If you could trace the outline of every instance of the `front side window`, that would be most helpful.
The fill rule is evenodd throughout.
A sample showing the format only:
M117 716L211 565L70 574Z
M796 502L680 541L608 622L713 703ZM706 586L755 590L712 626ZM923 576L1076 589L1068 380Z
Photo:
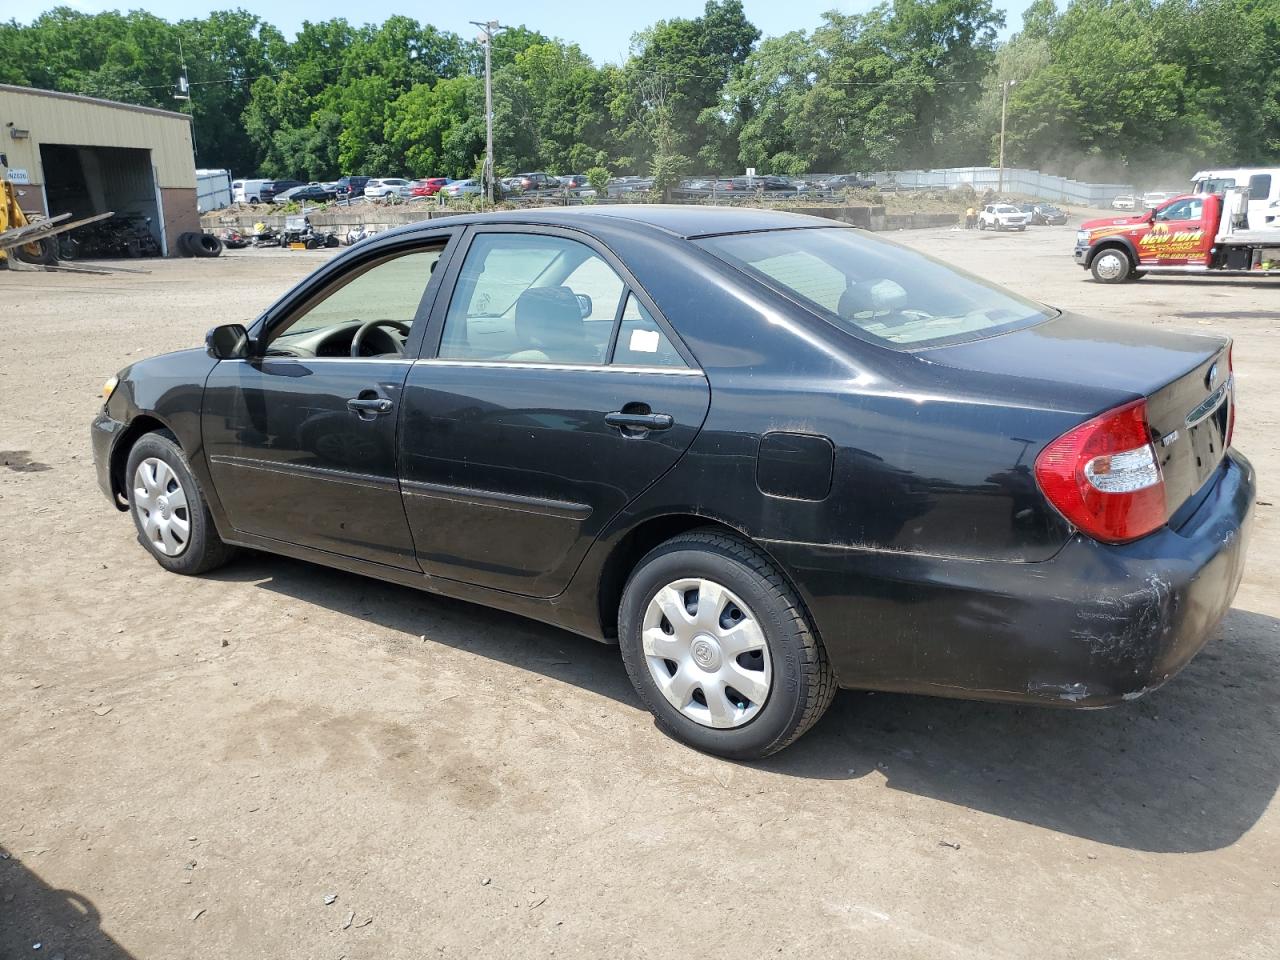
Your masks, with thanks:
M1259 174L1251 177L1249 183L1249 198L1252 200L1264 200L1269 197L1271 190L1271 176L1268 174Z
M623 281L608 263L586 244L560 237L505 233L479 233L471 244L458 277L445 319L439 354L441 358L495 361L604 364L624 290Z
M378 260L361 268L357 268L337 279L316 299L304 306L281 331L272 335L267 355L376 357L401 356L414 324L426 321L421 315L428 285L447 241L441 240L428 247Z
M804 304L829 322L857 336L880 343L915 347L974 339L1038 323L1055 315L1048 308L928 257L849 228L823 227L713 236L694 241L720 259Z
M1197 221L1201 219L1203 204L1201 200L1194 198L1189 198L1174 203L1161 209L1155 216L1156 221Z

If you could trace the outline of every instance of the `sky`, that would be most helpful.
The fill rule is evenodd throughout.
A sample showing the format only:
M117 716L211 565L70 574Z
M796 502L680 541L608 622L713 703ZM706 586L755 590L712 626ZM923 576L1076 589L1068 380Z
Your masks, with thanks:
M198 17L216 9L244 8L273 24L291 38L305 19L314 22L345 16L352 23L379 22L394 14L403 14L467 37L477 32L467 21L493 19L508 25L522 25L579 45L596 63L621 62L627 55L632 34L663 18L699 16L704 6L702 0L651 0L647 2L599 5L588 0L571 3L536 0L482 0L478 3L467 2L407 4L398 0L366 0L358 5L334 0L226 0L212 3L201 0L124 0L120 2L93 0L64 0L48 3L38 0L15 18L24 23L55 6L68 6L84 12L143 9L170 21ZM841 2L834 0L744 0L745 14L768 37L799 29L810 30L820 22L822 12L834 8L850 14L872 8L876 0ZM1007 23L1003 36L1021 27L1021 13L1031 0L995 0L994 7L1005 10Z

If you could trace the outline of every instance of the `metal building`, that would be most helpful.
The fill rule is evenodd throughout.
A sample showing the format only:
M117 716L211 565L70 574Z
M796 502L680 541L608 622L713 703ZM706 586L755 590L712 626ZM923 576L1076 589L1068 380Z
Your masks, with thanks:
M147 217L151 231L165 254L177 254L176 239L183 232L200 230L190 118L184 114L71 94L0 84L0 157L5 177L22 191L21 205L25 211L53 215L69 212L78 218L108 211Z

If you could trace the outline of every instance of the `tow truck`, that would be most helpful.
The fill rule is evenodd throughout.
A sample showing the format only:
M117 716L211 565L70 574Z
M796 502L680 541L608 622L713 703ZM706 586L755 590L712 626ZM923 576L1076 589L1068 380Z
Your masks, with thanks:
M1139 279L1148 274L1224 275L1257 277L1280 276L1280 221L1251 216L1251 204L1248 187L1229 186L1220 191L1179 195L1155 208L1134 216L1098 219L1082 223L1077 233L1074 260L1101 283L1117 283ZM1260 228L1251 227L1250 220L1264 223Z

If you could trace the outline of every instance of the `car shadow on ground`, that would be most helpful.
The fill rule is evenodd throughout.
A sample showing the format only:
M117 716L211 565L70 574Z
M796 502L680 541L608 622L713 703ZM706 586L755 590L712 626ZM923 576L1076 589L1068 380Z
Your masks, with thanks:
M132 955L102 930L102 918L91 901L72 891L56 889L47 884L12 851L0 845L0 957L7 958L23 956L47 957L62 956L79 960L132 960Z
M1138 701L1107 710L1087 711L848 691L841 692L826 717L811 732L782 753L750 766L784 776L817 780L839 780L881 774L891 788L1112 845L1155 852L1192 852L1218 849L1236 842L1265 812L1280 784L1280 706L1273 695L1280 685L1280 621L1233 608L1207 648L1172 683ZM642 710L615 648L510 614L291 560L255 554L211 576L218 579L256 582L259 587L379 624L416 643L420 637L566 682Z

